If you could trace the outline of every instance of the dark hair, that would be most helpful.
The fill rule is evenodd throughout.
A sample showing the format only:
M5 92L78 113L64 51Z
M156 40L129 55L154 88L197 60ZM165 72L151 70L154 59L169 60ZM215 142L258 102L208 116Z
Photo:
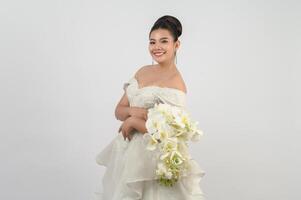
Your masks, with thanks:
M157 19L157 20L154 24L150 31L149 35L149 37L152 31L160 28L169 30L173 36L175 42L176 41L178 40L178 37L180 37L182 33L182 26L179 20L175 17L169 15L165 15Z

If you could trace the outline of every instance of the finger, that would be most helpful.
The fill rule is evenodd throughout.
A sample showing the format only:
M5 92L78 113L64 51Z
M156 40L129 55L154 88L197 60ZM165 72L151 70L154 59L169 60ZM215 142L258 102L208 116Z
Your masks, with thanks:
M133 133L131 132L129 132L128 135L129 140L131 141L133 138Z
M126 136L124 131L122 131L122 133L124 140L126 140Z
M131 137L130 139L130 135L129 132L126 132L126 136L129 141L130 141Z

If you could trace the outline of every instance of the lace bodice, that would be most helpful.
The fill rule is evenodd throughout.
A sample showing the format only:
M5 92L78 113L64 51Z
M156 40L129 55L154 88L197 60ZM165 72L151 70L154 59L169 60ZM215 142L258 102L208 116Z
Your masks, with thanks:
M167 87L153 86L147 86L140 88L137 80L135 77L131 77L128 81L124 83L123 88L128 98L130 106L134 106L138 107L149 108L153 107L155 103L165 103L176 106L181 107L185 109L186 107L186 93L178 89L174 88Z

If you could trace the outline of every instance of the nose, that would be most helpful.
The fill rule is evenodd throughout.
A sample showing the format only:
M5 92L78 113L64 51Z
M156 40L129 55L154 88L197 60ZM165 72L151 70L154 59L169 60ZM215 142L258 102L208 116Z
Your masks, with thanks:
M161 48L161 46L157 44L156 44L154 48L156 50L162 49Z

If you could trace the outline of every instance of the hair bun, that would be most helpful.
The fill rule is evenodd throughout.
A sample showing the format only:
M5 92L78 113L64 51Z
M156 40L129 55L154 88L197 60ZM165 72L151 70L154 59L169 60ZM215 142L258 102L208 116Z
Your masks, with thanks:
M178 37L180 37L182 33L182 26L180 22L177 18L174 17L169 15L166 15L162 17L164 19L161 19L166 21L166 22L171 24L177 34Z
M173 36L175 41L179 40L178 39L182 34L182 26L180 22L176 17L169 15L165 15L157 19L157 20L151 29L150 34L153 30L161 28L167 29L171 32Z

